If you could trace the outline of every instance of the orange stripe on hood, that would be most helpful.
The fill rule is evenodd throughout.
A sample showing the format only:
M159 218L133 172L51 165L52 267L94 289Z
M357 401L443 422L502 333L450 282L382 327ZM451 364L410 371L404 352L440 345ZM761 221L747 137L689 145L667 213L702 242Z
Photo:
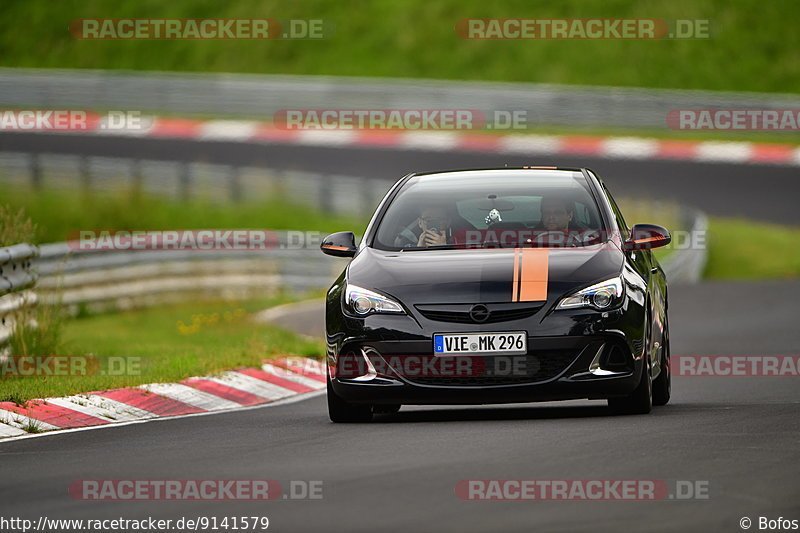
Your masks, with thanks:
M512 286L512 301L514 302L518 301L519 293L519 284L520 262L520 249L515 249L514 252L513 275Z
M547 248L526 248L521 250L521 262L520 285L518 296L514 301L544 301L547 299L549 266L549 252Z

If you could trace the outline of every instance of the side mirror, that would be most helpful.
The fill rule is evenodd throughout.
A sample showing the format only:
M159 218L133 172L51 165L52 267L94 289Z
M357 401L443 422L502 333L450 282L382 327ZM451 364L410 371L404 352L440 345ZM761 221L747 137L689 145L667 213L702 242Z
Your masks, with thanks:
M637 250L657 248L667 245L671 242L671 236L669 232L666 228L657 225L649 224L637 224L632 228L630 237L623 244L624 250Z
M338 257L353 257L357 250L355 243L355 236L352 231L334 233L324 238L320 246L321 250L326 254Z

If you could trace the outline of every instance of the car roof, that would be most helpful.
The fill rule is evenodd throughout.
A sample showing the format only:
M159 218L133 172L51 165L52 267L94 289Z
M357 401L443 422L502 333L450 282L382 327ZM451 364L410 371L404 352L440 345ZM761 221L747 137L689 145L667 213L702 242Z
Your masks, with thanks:
M532 175L546 175L554 173L578 173L583 174L583 169L579 168L572 168L549 166L523 166L519 167L510 167L467 169L463 169L412 173L407 177L424 177L428 178L438 176L452 178L454 174L460 174L464 177L478 177L482 176L487 177L519 176L520 172L531 172Z

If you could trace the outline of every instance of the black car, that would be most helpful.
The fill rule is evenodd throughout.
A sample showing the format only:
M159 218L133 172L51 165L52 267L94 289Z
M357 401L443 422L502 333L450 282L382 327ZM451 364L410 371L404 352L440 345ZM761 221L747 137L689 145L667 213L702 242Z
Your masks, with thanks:
M485 404L580 399L606 399L614 412L645 413L670 401L669 341L666 276L650 249L670 243L670 234L664 227L640 223L630 229L603 181L591 169L524 167L413 174L403 177L387 193L372 218L358 247L353 232L338 232L325 238L320 248L329 255L353 258L327 293L326 322L329 415L334 422L370 421L375 413L395 413L402 404Z

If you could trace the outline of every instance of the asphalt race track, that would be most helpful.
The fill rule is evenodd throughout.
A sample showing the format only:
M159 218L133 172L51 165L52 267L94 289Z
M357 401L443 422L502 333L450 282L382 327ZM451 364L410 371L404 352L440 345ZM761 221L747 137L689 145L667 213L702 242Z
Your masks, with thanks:
M697 207L712 215L735 216L794 225L800 224L800 215L795 194L800 166L746 165L659 160L625 160L594 157L540 155L528 157L515 154L385 149L357 147L333 147L167 139L133 138L27 133L7 133L0 137L0 150L74 154L170 160L204 161L210 163L260 166L272 168L390 179L394 180L408 173L450 169L532 165L586 166L598 172L616 196L673 199L684 205Z
M740 531L739 519L748 516L757 530L759 517L800 519L800 484L796 474L800 448L800 387L793 377L674 377L672 403L643 416L612 416L603 402L575 402L481 407L404 407L399 414L381 416L373 424L335 425L328 421L324 393L299 402L241 411L50 435L0 443L0 499L8 517L97 518L268 516L271 531L521 531ZM600 172L617 196L664 195L714 214L798 224L796 167L619 160L577 157L557 161L490 154L214 143L138 139L91 139L68 136L17 134L0 137L0 150L85 153L107 156L192 159L200 149L206 161L304 170L392 178L413 170L528 164L587 165ZM797 304L800 299L800 281L747 283L715 282L670 287L670 317L673 355L798 355ZM265 479L323 481L322 500L254 502L79 501L68 495L69 484L82 479ZM709 498L647 502L528 501L512 502L461 501L454 492L457 481L467 479L656 479L673 486L677 480L707 484ZM305 334L320 335L321 311L312 305L283 319L283 324Z
M800 395L795 377L675 377L672 403L643 416L611 417L603 402L577 402L483 407L411 407L367 425L334 425L327 420L324 395L295 403L252 410L60 434L0 444L0 490L7 515L34 518L118 518L268 515L271 531L740 531L739 520L747 515L757 528L758 516L800 518L800 484L796 478L800 436ZM796 354L797 344L794 327L800 283L713 283L672 287L669 300L674 354L748 355ZM68 485L79 479L213 479L323 480L323 500L254 502L81 502L68 496ZM474 502L457 499L453 488L461 479L651 479L707 482L709 499L646 502ZM307 308L296 329L307 332L319 331L319 313Z

